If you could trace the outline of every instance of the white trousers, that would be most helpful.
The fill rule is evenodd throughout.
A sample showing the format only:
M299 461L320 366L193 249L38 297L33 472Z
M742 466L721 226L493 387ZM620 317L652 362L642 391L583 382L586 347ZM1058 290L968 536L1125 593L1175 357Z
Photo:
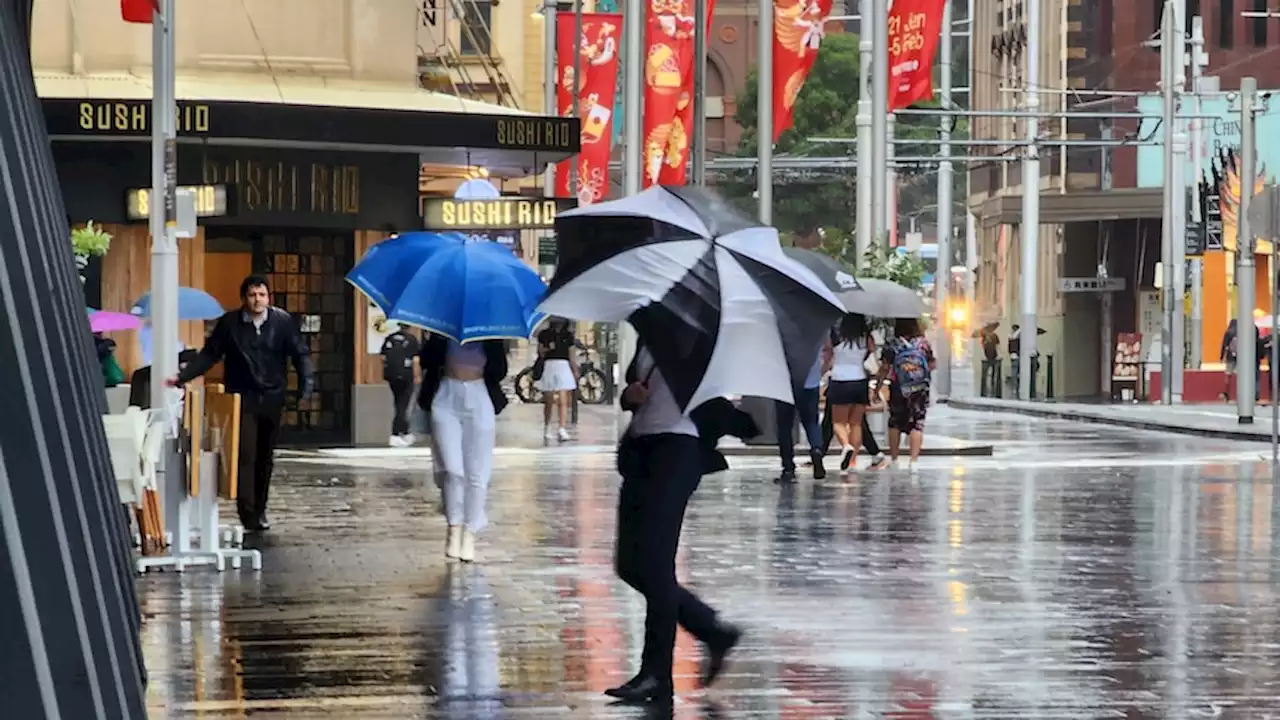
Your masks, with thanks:
M431 417L437 474L443 473L443 495L446 518L450 526L464 525L471 532L479 532L488 524L485 508L492 469L496 422L494 409L485 384L482 380L466 381L444 378L432 402Z

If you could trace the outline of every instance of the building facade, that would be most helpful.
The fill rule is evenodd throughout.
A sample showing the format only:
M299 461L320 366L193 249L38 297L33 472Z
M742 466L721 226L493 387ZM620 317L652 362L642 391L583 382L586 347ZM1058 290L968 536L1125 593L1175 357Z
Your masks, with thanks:
M198 236L180 241L180 283L208 291L226 308L238 307L238 282L252 271L268 276L276 304L297 316L311 345L317 371L317 395L303 407L291 399L285 415L285 437L294 442L346 442L362 436L361 426L388 424L389 404L375 352L368 351L368 301L355 296L343 277L368 247L394 231L419 228L422 185L484 175L513 184L578 149L578 123L474 99L474 87L447 93L424 90L420 6L364 0L284 0L268 3L211 0L177 4L176 21L178 185L217 189L228 201L220 207L202 207ZM97 277L86 298L100 308L125 311L150 287L147 211L150 165L151 27L122 22L117 4L45 0L35 6L32 58L70 224L95 220L114 236L110 250L90 275ZM127 370L146 363L134 336L117 337L119 359ZM181 336L187 346L200 346L204 326L184 321ZM518 24L489 40L522 40ZM473 50L483 43L474 29L467 36Z

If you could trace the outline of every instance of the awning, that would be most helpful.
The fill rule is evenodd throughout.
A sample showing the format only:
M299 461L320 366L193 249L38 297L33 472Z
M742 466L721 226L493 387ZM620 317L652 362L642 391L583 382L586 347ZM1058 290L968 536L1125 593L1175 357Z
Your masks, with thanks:
M1055 224L1117 220L1158 219L1162 217L1163 192L1161 188L1127 188L1104 191L1072 191L1065 194L1055 190L1042 191L1040 197L1040 219L1043 224ZM974 210L981 227L993 227L1004 224L1016 225L1021 223L1022 207L1022 194L1009 194L988 199Z
M383 84L316 78L273 78L251 75L180 76L176 83L179 142L220 145L419 154L423 163L479 167L498 177L522 177L540 171L545 163L561 160L577 152L580 144L579 122L573 118L540 116L496 105L463 99L450 95ZM50 135L54 141L147 141L150 135L151 78L133 75L58 75L43 73L35 75Z

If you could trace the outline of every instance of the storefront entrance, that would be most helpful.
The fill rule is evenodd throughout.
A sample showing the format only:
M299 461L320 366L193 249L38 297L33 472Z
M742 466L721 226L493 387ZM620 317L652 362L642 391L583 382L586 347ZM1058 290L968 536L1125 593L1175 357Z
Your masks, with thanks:
M298 229L221 227L207 230L205 276L207 290L229 307L235 307L226 300L236 296L246 267L268 279L274 305L288 311L299 325L309 345L315 374L315 393L305 405L299 406L297 376L291 372L281 440L283 444L344 444L351 441L351 388L354 382L353 354L352 289L343 279L351 267L354 238L349 232Z

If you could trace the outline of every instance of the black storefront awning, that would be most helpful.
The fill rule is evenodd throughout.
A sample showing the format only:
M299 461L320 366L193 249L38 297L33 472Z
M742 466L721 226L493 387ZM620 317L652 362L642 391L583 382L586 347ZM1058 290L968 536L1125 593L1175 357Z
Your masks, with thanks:
M180 142L233 146L419 154L423 163L484 167L494 176L520 177L537 173L549 162L561 161L580 150L580 127L577 118L518 115L500 115L232 101L178 101L177 131ZM45 98L42 102L49 134L54 141L150 140L151 129L151 102L143 100Z

